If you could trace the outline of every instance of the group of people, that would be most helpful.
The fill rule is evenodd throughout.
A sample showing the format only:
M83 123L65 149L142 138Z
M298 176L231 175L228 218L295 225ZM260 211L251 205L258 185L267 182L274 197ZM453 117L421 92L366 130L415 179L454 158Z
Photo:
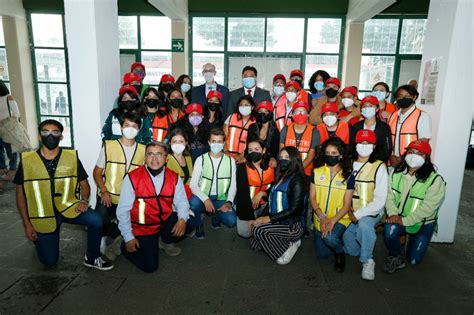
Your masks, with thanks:
M45 120L39 126L41 146L38 151L22 153L14 181L17 185L17 202L27 238L35 242L40 261L47 265L56 265L59 255L59 228L62 222L87 225L88 239L84 265L103 270L111 269L116 258L121 254L144 272L157 271L160 249L170 256L180 255L181 249L175 245L186 237L205 238L204 220L210 219L210 228L235 227L238 235L248 239L252 250L262 251L271 259L282 265L290 263L305 236L312 237L317 257L325 259L333 254L335 271L344 272L346 255L358 256L362 266L361 277L367 280L375 279L374 249L376 241L376 226L383 223L383 238L389 253L382 269L390 273L405 267L406 262L416 264L421 263L437 224L437 215L445 193L445 183L431 162L431 121L429 115L414 105L419 94L413 85L401 85L393 94L395 105L388 100L391 92L386 82L377 82L368 96L359 100L357 87L342 87L339 79L322 70L316 71L309 80L310 92L303 89L303 72L297 68L288 75L275 74L271 92L257 87L257 70L250 65L242 69L242 87L232 91L215 81L216 67L210 63L203 65L204 84L193 87L190 76L182 75L176 80L169 74L162 75L158 89L143 84L147 71L142 63L134 63L124 78L114 105L102 129L103 143L93 174L97 190L95 211L89 207L90 191L86 173L75 151L59 148L63 126L56 120ZM401 244L401 234L407 234L406 244Z

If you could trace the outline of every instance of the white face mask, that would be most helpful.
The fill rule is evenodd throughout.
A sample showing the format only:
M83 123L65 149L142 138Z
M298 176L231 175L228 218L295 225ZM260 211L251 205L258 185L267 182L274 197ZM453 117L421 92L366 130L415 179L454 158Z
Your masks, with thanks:
M172 144L171 147L172 151L177 154L181 154L185 149L185 145L183 144L179 144L180 143L176 144Z
M133 140L137 135L139 131L139 130L135 129L137 128L131 127L126 127L122 129L122 133L124 137L130 140Z
M286 97L289 102L294 102L296 100L297 94L296 92L286 92Z
M207 84L211 84L214 80L214 75L215 77L214 73L210 72L205 72L203 76L204 76L205 81Z
M344 98L341 100L343 104L346 108L352 106L354 104L354 100L349 98Z
M239 111L242 116L247 116L251 114L252 110L251 106L239 106Z
M323 122L329 127L330 127L336 124L337 120L337 117L333 115L329 115L324 117L323 118Z
M184 84L181 84L181 90L183 93L187 93L191 88L191 85L186 83L182 83Z
M365 118L370 119L376 115L376 111L375 107L366 107L361 109L361 113Z
M372 144L365 144L359 143L357 144L356 145L356 150L357 152L360 157L367 157L371 155L374 149L374 145Z
M421 167L425 162L425 159L419 155L417 154L407 154L405 159L409 167L416 169Z
M284 87L282 86L274 86L273 89L274 94L277 96L278 96L282 95L284 91Z

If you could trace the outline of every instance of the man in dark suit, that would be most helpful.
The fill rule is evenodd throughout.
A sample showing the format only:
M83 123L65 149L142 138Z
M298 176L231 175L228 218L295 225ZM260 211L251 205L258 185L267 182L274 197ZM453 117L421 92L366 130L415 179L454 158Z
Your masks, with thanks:
M205 79L205 83L201 85L197 86L192 89L192 103L198 103L205 107L207 99L206 97L209 92L213 90L219 91L222 95L222 107L223 115L226 111L228 106L229 100L229 92L228 88L224 86L217 83L214 79L216 74L215 65L209 63L203 64L203 69L202 73Z
M229 105L226 112L223 112L225 118L234 112L238 105L237 104L240 97L244 95L251 95L256 105L257 104L263 101L271 101L271 97L269 91L260 88L256 86L257 78L257 71L255 67L251 66L245 66L242 71L242 77L243 87L232 91L230 95Z

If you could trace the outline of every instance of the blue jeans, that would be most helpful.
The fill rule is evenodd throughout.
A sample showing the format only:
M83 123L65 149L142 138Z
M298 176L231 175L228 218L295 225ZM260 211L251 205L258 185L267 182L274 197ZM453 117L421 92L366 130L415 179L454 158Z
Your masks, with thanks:
M317 257L322 258L328 258L333 250L336 253L342 253L344 252L342 240L342 236L347 228L341 223L336 223L333 228L332 232L327 236L323 239L321 232L314 228L314 245Z
M381 216L379 215L375 217L367 216L363 217L356 223L351 223L346 230L343 235L344 251L348 254L352 256L360 256L359 259L360 263L365 263L373 257L373 251L375 246L376 240L375 226L380 220Z
M5 157L7 156L9 160L9 163L8 168L11 170L15 170L17 169L18 161L18 153L12 153L11 144L3 142L1 138L0 141L0 169L6 169L7 167L6 161Z
M52 266L57 263L59 256L59 250L60 228L63 222L72 224L83 225L87 227L87 259L97 259L100 255L100 246L103 223L101 215L90 207L86 212L82 213L74 219L69 219L64 217L59 214L56 216L57 224L57 228L55 232L46 234L37 233L38 238L35 242L38 257L41 263L48 266Z
M415 234L409 234L408 244L406 250L406 260L412 264L419 264L423 259L436 226L436 221L422 226L420 230ZM384 226L384 241L390 256L396 256L401 255L401 247L399 237L406 232L404 226L397 224L390 224L386 223Z
M217 210L219 208L227 201L223 200L217 200L217 196L208 196L214 205L216 210L215 214L218 221L229 227L234 227L236 224L236 213L232 208L229 212L224 212ZM201 215L205 209L204 204L198 197L193 194L190 203L190 209L195 213L197 226L201 226L203 224Z

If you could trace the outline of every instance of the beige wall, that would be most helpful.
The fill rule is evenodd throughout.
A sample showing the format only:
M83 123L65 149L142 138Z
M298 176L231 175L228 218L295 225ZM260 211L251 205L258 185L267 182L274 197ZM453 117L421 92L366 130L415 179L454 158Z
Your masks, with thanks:
M182 74L188 74L188 49L190 45L188 40L187 21L181 20L172 20L172 38L184 39L184 52L178 53L172 53L172 75L176 78Z
M346 25L345 38L343 60L342 79L342 83L343 87L348 86L359 86L359 81L361 61L362 49L363 42L364 22L354 22L352 23L347 23Z

